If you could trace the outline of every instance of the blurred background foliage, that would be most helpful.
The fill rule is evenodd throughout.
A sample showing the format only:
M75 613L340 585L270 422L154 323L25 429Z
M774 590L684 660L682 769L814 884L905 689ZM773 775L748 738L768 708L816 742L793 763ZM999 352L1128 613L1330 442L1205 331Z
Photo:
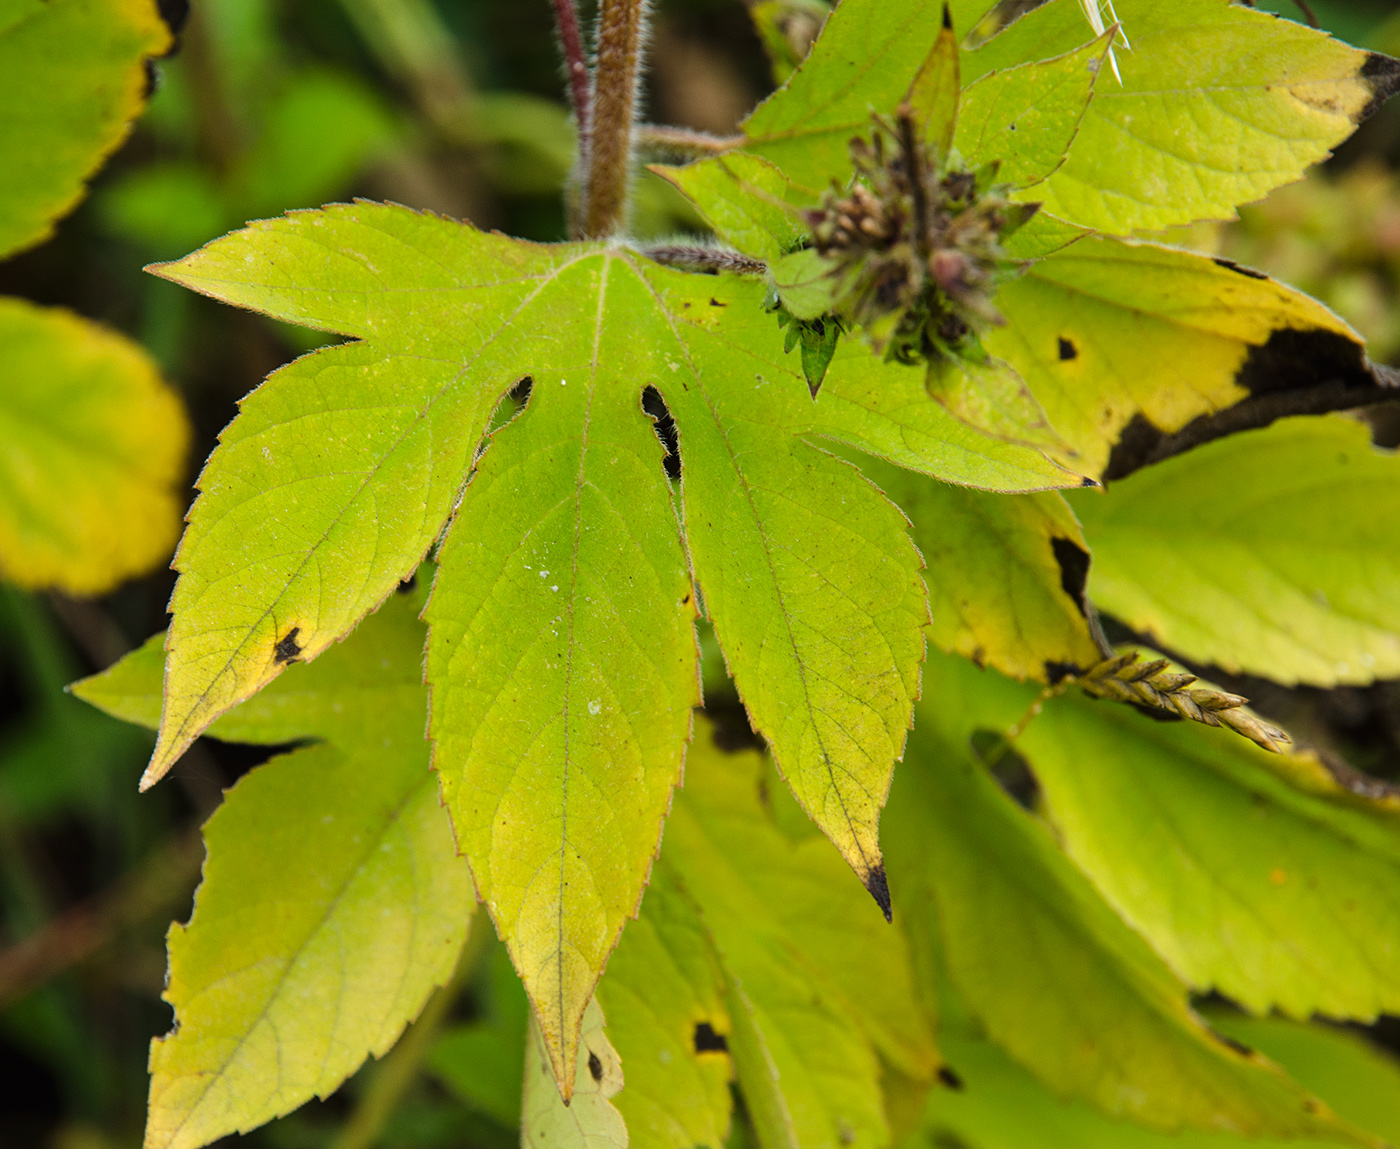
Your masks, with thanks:
M538 240L561 239L573 144L547 0L195 0L177 52L156 67L150 108L82 206L46 244L0 265L0 291L70 308L123 330L145 344L186 398L196 431L189 482L243 395L282 362L330 339L219 305L140 272L142 264L177 257L249 219L354 196L394 200ZM148 1039L168 1029L171 1012L161 1002L166 924L188 914L202 856L197 830L225 788L269 751L203 740L175 771L173 783L138 798L135 784L151 746L148 734L106 718L65 694L63 685L109 664L163 626L173 575L164 570L95 602L0 588L0 1143L7 1149L133 1149L141 1143ZM483 917L455 980L385 1061L369 1065L339 1092L241 1140L253 1149L504 1149L516 1143L526 1002ZM1325 300L1370 339L1375 359L1400 363L1400 108L1392 104L1312 178L1244 211L1240 221L1170 237L1272 272ZM797 62L826 10L817 0L712 0L658 0L646 101L653 121L724 134ZM1233 681L1303 739L1384 776L1400 777L1400 685L1320 692ZM1354 43L1400 55L1400 15L1389 0L1313 0L1321 24ZM699 229L699 222L662 181L640 177L633 230L645 237ZM1259 5L1302 19L1293 0ZM1382 441L1400 443L1400 427L1379 428ZM723 689L718 664L706 676Z

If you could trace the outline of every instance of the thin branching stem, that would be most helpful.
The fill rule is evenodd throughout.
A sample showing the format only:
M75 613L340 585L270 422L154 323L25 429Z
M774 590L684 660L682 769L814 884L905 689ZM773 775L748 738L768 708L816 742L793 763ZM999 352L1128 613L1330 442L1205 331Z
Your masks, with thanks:
M575 0L553 0L556 26L563 54L571 98L577 126L580 156L587 156L590 130L590 76L580 30Z
M647 5L645 0L602 0L598 24L596 61L592 98L592 127L586 161L583 222L584 236L605 239L620 230L625 221L638 82Z

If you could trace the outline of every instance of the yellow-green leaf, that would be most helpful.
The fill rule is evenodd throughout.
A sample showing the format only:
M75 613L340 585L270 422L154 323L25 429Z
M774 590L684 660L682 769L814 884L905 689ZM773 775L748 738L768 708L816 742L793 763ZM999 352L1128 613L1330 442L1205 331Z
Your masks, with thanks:
M569 1091L561 1090L551 1068L552 1055L532 1016L527 1046L521 1136L522 1149L628 1149L629 1131L612 1099L625 1087L622 1063L607 1036L603 1011L596 1001L590 1000L584 1014L574 1081Z
M1138 631L1195 660L1284 682L1331 686L1400 676L1400 456L1372 446L1367 426L1343 415L1293 419L1207 444L1134 474L1104 493L1075 498L1096 558L1089 590L1094 601Z
M1104 81L1098 88L1066 163L1035 192L1054 215L1111 234L1123 235L1206 219L1233 218L1236 205L1260 199L1275 187L1295 181L1336 146L1400 84L1400 65L1389 58L1349 47L1320 32L1228 0L1115 0L1114 8L1133 49L1116 52L1122 83ZM965 77L1071 51L1093 36L1079 0L1054 0L1019 19L966 59Z
M43 239L52 232L52 221L67 212L83 197L86 181L126 136L131 122L141 111L147 92L146 60L169 49L171 37L152 0L9 0L0 11L0 187L0 259Z
M548 322L593 336L575 361L556 357L554 369L536 374L527 410L495 435L468 486L440 556L439 576L427 611L435 768L479 891L524 980L560 1080L573 1080L572 1052L583 1010L625 922L635 914L680 770L693 707L699 702L694 596L658 440L634 390L620 381L658 377L661 355L620 318L644 315L656 305L640 280L622 265L600 258L560 274Z
M1154 721L1129 709L1068 697L1051 701L1016 742L1040 781L1046 812L1067 852L1116 909L1198 993L1215 989L1256 1013L1276 1009L1302 1019L1316 1013L1371 1021L1381 1012L1400 1013L1400 799L1370 800L1348 790L1311 754L1270 754L1229 733Z
M1225 261L1165 247L1086 238L1038 263L999 292L996 302L1008 321L985 336L986 348L1018 370L1048 414L1051 423L1076 452L1068 464L1093 477L1117 478L1141 466L1160 441L1199 417L1225 410L1255 395L1333 379L1344 385L1371 383L1360 339L1342 320L1315 301L1268 278Z
M123 336L61 309L37 307L15 298L0 303L0 476L0 576L29 588L56 587L72 594L100 594L133 575L145 573L170 555L181 518L178 487L183 475L190 434L184 411L147 353Z
M905 766L899 772L889 814L893 878L929 889L934 938L949 980L987 1035L1058 1094L1086 1099L1106 1113L1164 1129L1191 1128L1354 1142L1304 1091L1263 1061L1239 1053L1214 1038L1188 1007L1183 987L1141 937L1119 919L1057 847L1050 835L1001 792L987 770L968 753L962 732L974 716L951 702L959 692L978 688L955 680L980 673L960 659L931 654L928 693ZM955 679L946 693L941 679Z
M942 649L995 668L1019 680L1055 681L1096 664L1102 657L1088 626L1084 593L1090 553L1073 513L1058 493L1019 495L990 494L942 483L887 466L865 465L864 471L902 507L914 525L913 537L925 560L933 622L928 629L929 638Z
M654 166L650 169L669 181L692 201L719 238L740 251L768 262L775 261L808 239L808 230L797 209L812 198L799 192L776 166L756 156L737 153L679 167Z
M723 1001L723 976L698 914L667 871L658 868L651 878L638 920L628 927L598 988L598 1000L608 1012L610 1037L626 1068L627 1085L613 1102L626 1121L632 1149L723 1149L730 1125L732 1062L728 1050L729 1018Z

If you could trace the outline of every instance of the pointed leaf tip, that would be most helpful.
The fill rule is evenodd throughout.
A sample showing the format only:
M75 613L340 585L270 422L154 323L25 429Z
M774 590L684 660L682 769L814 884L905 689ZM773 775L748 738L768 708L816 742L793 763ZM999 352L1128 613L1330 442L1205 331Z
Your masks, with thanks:
M1360 71L1360 76L1372 92L1372 98L1363 108L1356 122L1359 123L1367 119L1400 90L1400 60L1380 53L1369 53Z
M892 903L887 880L886 872L883 864L878 864L868 870L863 880L867 889L881 910L887 922L892 923Z

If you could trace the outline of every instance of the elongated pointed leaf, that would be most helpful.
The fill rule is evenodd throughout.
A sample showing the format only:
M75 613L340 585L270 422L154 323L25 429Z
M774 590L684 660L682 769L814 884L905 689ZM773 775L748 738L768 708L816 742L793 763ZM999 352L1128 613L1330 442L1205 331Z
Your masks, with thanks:
M722 1149L729 1133L733 1068L728 1041L731 1024L724 1003L724 978L698 913L667 871L658 868L650 881L639 919L628 927L597 991L609 1019L609 1035L626 1068L627 1086L613 1101L626 1122L632 1149Z
M1273 1068L1214 1039L1187 1007L1184 988L1138 935L1117 917L1043 830L1015 806L957 739L973 717L964 707L946 712L926 704L910 761L900 772L891 809L894 873L930 890L936 938L950 981L989 1037L1061 1095L1087 1099L1107 1113L1164 1129L1195 1128L1356 1143L1353 1135L1317 1109L1315 1101ZM961 659L931 655L930 698L938 698L943 678L979 674Z
M1400 800L1367 800L1345 788L1311 755L1271 755L1227 733L1156 722L1124 709L1067 697L1052 701L1017 742L1043 787L1047 813L1069 854L1120 912L1198 992L1215 988L1256 1013L1276 1008L1301 1019L1317 1013L1369 1021L1400 1006Z
M753 360L742 349L743 324L767 319L753 304L756 291L733 290L726 301L733 318L721 334L711 315L698 316L679 331L686 348L687 374L662 390L680 426L687 536L710 618L756 729L764 735L795 794L882 904L887 904L878 838L878 819L895 760L900 756L917 689L926 609L917 556L898 510L846 463L782 435L751 406Z
M1104 609L1190 658L1292 684L1364 683L1400 675L1400 457L1372 447L1366 426L1343 416L1286 419L1270 427L1214 442L1129 477L1102 497L1077 499L1096 558L1090 594Z
M920 138L930 146L938 162L946 162L957 129L961 89L958 40L954 30L951 10L945 5L943 12L943 25L928 56L917 72L900 106L900 113L910 117Z
M1035 193L1051 213L1076 223L1120 236L1205 219L1233 218L1236 205L1260 199L1275 187L1298 180L1307 168L1320 161L1400 85L1400 65L1386 57L1353 49L1305 26L1222 0L1115 0L1114 7L1133 49L1116 53L1122 81L1101 83L1065 165ZM1021 18L979 50L967 54L965 81L989 71L1069 52L1093 36L1078 0L1055 0Z
M170 555L179 527L178 483L182 479L190 433L182 407L142 349L120 335L60 309L40 308L18 299L0 300L0 474L0 575L27 588L55 587L79 596L104 592L130 576L146 572Z
M11 0L0 15L0 153L6 160L0 171L0 259L50 235L53 220L71 209L85 193L85 182L124 138L148 95L146 67L148 58L168 50L172 39L152 0Z
M196 290L291 321L365 337L365 342L323 350L281 369L247 399L206 466L175 565L181 573L171 604L165 704L159 741L143 784L155 782L211 721L276 677L291 660L314 658L348 630L415 569L443 527L496 401L523 373L519 337L506 336L513 313L551 283L556 262L567 263L570 255L489 236L448 221L382 205L358 204L266 221L215 242L160 274ZM389 291L394 282L413 285L413 291Z
M578 334L551 349L552 370L536 374L527 411L495 436L467 490L443 550L437 585L425 615L431 626L428 667L433 699L434 761L462 848L471 861L477 885L524 979L560 1080L573 1080L572 1053L582 1013L626 919L634 915L681 766L692 706L699 702L694 598L658 440L640 404L639 382L659 375L650 344L635 338L635 326L656 305L628 266L601 255L562 274L538 323Z
M1086 238L1039 263L1000 291L996 300L1008 322L985 337L988 349L1014 366L1043 405L1053 426L1077 452L1070 465L1094 477L1118 478L1141 466L1162 439L1200 417L1227 409L1258 394L1311 385L1322 379L1365 386L1371 382L1359 337L1337 316L1306 296L1247 269L1177 249Z

